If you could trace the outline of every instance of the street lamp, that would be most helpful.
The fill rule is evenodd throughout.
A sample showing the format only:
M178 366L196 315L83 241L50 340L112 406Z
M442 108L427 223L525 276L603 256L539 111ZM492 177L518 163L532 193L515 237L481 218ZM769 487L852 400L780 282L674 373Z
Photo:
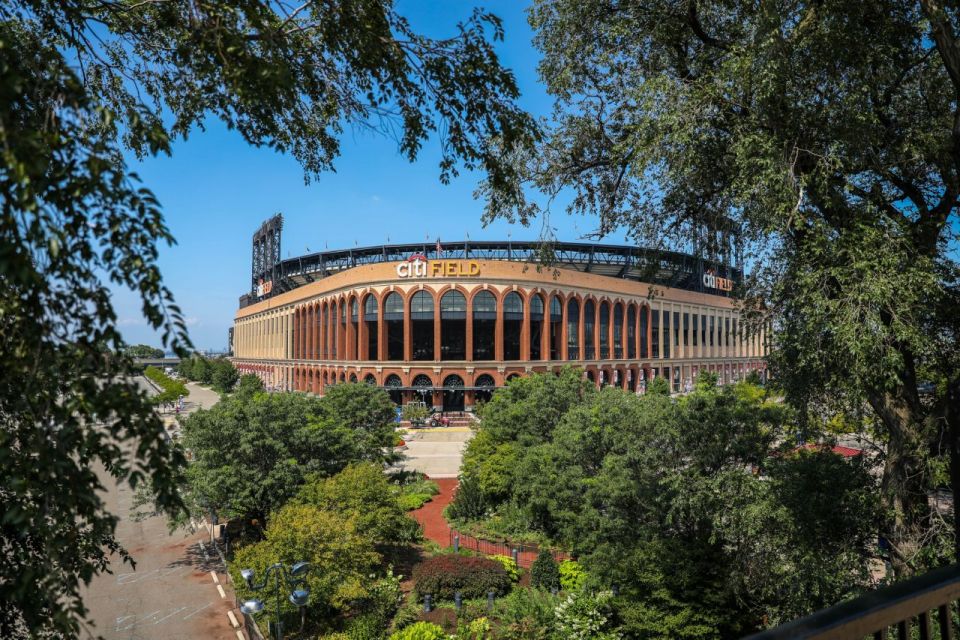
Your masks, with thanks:
M281 563L276 563L267 568L262 583L254 584L255 573L253 569L242 569L240 573L249 588L254 591L261 591L270 585L272 576L276 603L276 640L282 640L281 617L280 611L281 595L284 585L289 591L288 600L295 606L301 609L301 617L303 613L303 608L308 604L310 591L305 582L305 578L310 568L310 564L306 562L298 562L287 568ZM264 602L259 599L253 598L244 602L240 608L244 614L251 615L262 612L265 608Z

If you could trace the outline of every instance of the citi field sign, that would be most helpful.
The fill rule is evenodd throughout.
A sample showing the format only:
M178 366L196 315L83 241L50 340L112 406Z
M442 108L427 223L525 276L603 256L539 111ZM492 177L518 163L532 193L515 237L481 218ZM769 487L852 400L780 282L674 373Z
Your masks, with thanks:
M714 270L708 270L703 275L702 280L705 287L729 292L733 290L734 283L732 279L716 276Z
M478 261L434 260L428 260L425 255L417 253L412 255L395 267L398 277L405 278L452 277L471 277L480 275L480 266Z

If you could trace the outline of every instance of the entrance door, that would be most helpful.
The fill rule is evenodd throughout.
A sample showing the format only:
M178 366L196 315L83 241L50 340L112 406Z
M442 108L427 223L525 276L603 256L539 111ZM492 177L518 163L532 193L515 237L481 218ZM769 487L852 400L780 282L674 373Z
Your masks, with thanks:
M464 409L464 393L463 389L464 383L460 376L453 374L444 379L443 384L443 410L446 412L462 412Z

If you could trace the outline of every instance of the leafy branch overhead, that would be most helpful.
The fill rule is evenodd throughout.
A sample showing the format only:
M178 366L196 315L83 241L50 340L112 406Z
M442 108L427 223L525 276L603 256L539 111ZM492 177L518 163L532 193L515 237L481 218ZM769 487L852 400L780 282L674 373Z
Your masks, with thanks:
M513 75L500 65L492 43L504 35L498 18L477 10L445 39L423 37L385 0L334 0L293 6L283 2L127 0L13 0L0 5L0 305L0 501L4 506L0 527L0 637L77 634L87 614L80 595L83 586L111 567L111 553L130 561L115 535L117 518L105 510L101 483L149 484L162 511L183 512L177 485L186 461L168 443L150 401L132 379L134 350L127 352L111 302L110 286L136 292L148 327L160 333L162 350L185 355L190 345L183 316L157 267L158 245L174 243L155 197L128 168L123 155L130 150L140 157L172 152L172 142L202 129L209 118L218 118L251 144L293 154L309 179L334 168L340 137L349 126L373 129L395 138L403 155L413 160L431 135L441 140L440 179L449 181L461 167L483 170L494 185L513 181L513 169L497 150L530 144L537 136L533 121L514 104L519 93ZM214 383L226 389L236 382L236 371L223 367Z
M42 25L73 56L85 87L118 117L108 127L139 155L169 152L172 138L185 138L213 115L253 144L292 154L302 165L308 180L334 168L345 126L371 129L394 137L402 154L412 161L430 136L438 133L441 145L440 177L445 182L458 173L458 165L484 171L495 184L510 178L513 171L490 142L495 139L508 149L534 140L534 121L514 104L519 93L513 73L501 66L492 43L504 37L501 19L477 8L448 38L434 39L421 34L386 0L346 0L292 4L284 2L113 2L94 0L51 3L34 0L15 3L10 10L35 29Z

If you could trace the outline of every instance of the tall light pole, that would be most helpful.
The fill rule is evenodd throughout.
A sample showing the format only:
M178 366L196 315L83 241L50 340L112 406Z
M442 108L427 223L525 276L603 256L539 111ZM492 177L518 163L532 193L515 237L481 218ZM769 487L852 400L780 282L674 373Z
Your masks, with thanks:
M267 568L262 582L254 585L254 569L241 569L241 575L250 589L254 591L261 591L270 585L272 576L276 603L276 640L282 640L281 617L281 592L285 585L290 592L288 599L292 604L301 609L301 615L309 600L310 590L305 584L305 578L310 568L310 564L306 562L297 562L288 569L281 563L276 563ZM249 615L257 614L264 610L265 606L264 601L254 598L244 602L240 608L243 613Z

